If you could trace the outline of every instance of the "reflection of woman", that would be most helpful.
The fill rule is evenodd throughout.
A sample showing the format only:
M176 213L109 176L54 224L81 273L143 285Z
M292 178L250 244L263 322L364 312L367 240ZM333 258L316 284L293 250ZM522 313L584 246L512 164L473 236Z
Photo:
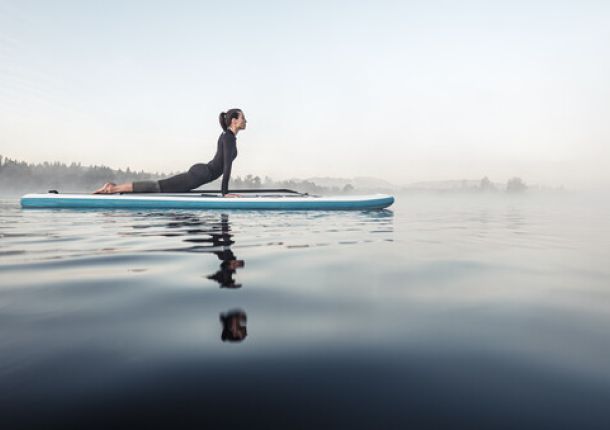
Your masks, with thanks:
M236 137L239 131L246 128L246 119L241 109L231 109L220 114L219 119L223 131L218 140L216 153L213 159L206 164L200 163L193 165L187 172L157 181L139 181L121 184L107 183L93 193L100 194L125 193L181 193L189 191L223 176L221 189L223 197L238 197L237 195L228 193L228 186L230 178L232 163L237 156Z
M247 318L246 313L241 310L237 309L220 314L220 318L223 328L221 336L222 341L240 342L247 337L247 330L246 326Z
M220 268L215 274L207 276L207 279L214 280L220 284L221 288L226 288L237 289L242 287L242 284L236 282L233 276L238 268L244 267L244 261L235 259L233 254L229 249L230 257L227 253L225 258L219 256L220 252L214 252L221 258L223 258L223 262L221 263Z
M229 246L234 243L231 239L230 226L227 214L222 214L220 223L221 227L221 233L211 233L213 247L223 247L222 250L211 251L221 260L220 270L206 278L217 281L221 286L221 288L230 288L237 289L243 285L237 283L233 277L237 268L244 268L244 260L238 260L232 251Z

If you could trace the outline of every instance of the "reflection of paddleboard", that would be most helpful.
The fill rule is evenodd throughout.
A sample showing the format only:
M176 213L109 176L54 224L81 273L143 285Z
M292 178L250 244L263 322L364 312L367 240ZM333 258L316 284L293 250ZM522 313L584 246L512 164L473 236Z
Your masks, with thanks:
M339 210L362 209L379 209L389 207L394 201L394 196L379 194L356 196L316 196L291 192L264 192L264 190L249 190L239 198L223 198L219 193L201 192L194 192L178 194L160 194L152 193L138 194L134 193L118 194L82 194L72 193L62 194L55 191L44 194L26 194L21 199L21 206L25 208L85 208L156 209L235 209L258 210L264 209L275 210Z

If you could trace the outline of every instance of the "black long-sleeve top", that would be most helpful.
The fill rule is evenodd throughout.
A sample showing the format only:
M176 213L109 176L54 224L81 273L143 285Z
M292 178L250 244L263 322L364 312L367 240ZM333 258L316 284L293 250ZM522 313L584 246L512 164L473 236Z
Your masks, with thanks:
M228 129L219 136L217 147L217 151L213 159L208 164L208 166L213 173L214 180L222 175L223 175L221 191L223 195L228 194L228 188L231 172L233 160L237 157L236 138L235 134L229 129Z

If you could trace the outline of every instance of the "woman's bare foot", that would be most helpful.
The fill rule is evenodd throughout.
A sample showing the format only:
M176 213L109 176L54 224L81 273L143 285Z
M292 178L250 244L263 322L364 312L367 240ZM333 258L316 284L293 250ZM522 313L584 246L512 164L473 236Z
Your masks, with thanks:
M110 183L106 183L101 187L94 192L94 194L112 194L118 192L114 189L116 188L116 184L109 182Z

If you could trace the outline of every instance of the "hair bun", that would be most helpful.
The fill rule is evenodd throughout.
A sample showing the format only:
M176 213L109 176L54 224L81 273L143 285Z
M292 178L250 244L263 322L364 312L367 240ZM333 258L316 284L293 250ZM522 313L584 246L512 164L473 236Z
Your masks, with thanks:
M226 121L226 112L221 112L219 115L219 122L221 127L225 132L227 128Z

